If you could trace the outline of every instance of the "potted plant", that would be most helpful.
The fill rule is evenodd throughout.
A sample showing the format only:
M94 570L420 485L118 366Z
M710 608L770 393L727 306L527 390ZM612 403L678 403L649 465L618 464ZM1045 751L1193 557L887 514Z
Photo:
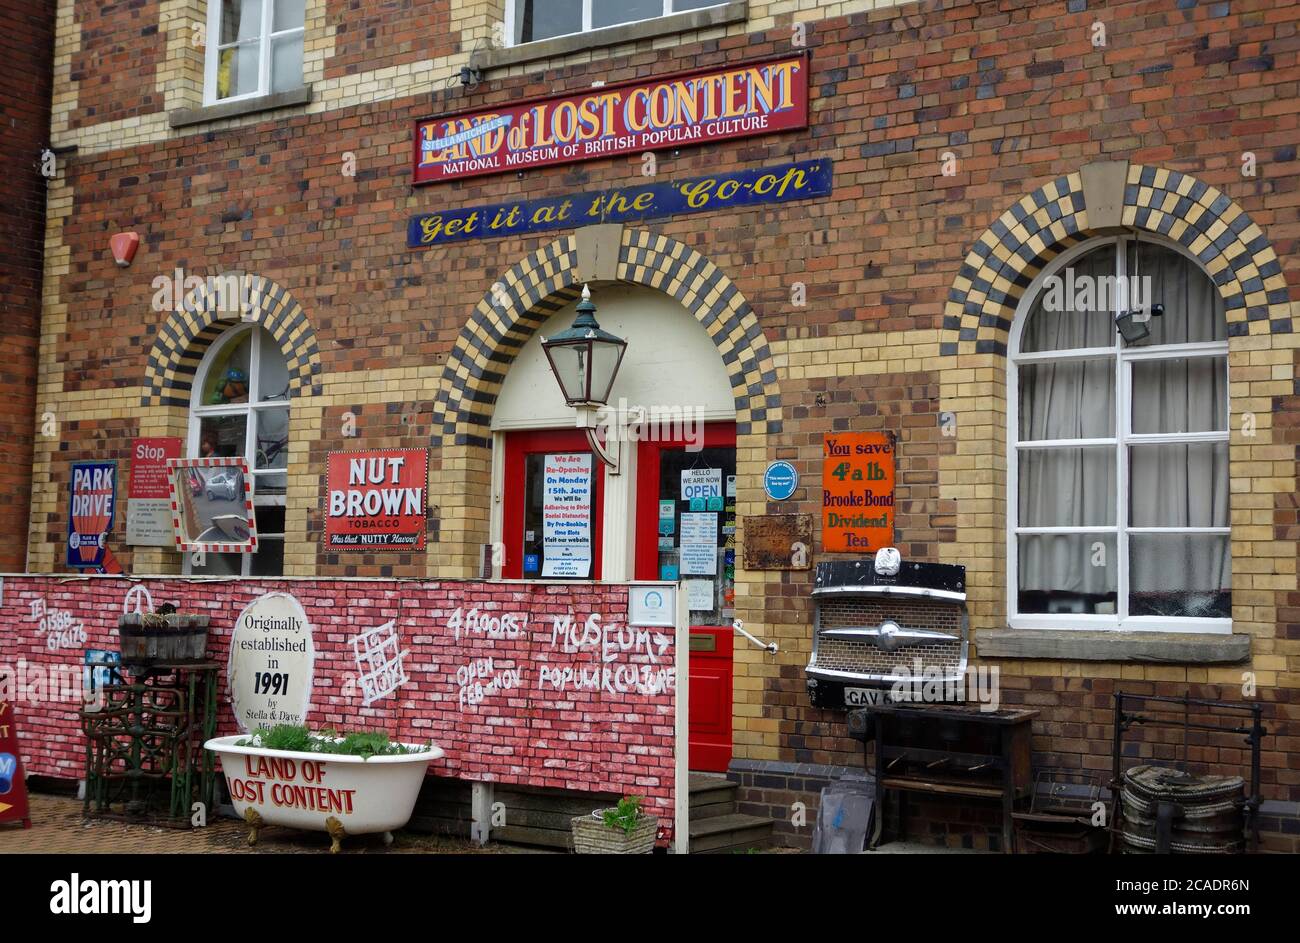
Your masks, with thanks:
M641 811L643 798L639 796L626 796L614 807L595 810L589 815L574 817L571 823L574 851L579 854L650 854L654 849L658 828L658 817Z
M270 824L327 832L332 840L331 851L338 852L343 835L382 833L391 842L391 832L408 823L430 761L442 757L443 751L435 745L394 742L381 732L338 734L331 730L313 732L302 726L280 725L245 736L236 735L210 739L204 746L219 757L235 811L251 826L249 845L256 843L259 828Z
M207 615L177 613L174 604L164 604L153 613L134 612L122 614L119 619L119 631L122 663L128 665L180 664L203 661L206 654L209 619Z

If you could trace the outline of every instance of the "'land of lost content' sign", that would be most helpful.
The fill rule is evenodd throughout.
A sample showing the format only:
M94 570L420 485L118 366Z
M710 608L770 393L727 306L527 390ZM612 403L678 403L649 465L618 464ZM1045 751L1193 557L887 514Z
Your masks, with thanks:
M235 718L242 731L252 732L263 726L282 724L302 725L309 709L315 654L311 627L301 604L292 596L285 593L269 593L252 601L238 616L231 639L228 672L228 684Z
M824 440L822 549L827 552L872 552L893 544L895 501L895 441L892 433L884 432L826 434Z

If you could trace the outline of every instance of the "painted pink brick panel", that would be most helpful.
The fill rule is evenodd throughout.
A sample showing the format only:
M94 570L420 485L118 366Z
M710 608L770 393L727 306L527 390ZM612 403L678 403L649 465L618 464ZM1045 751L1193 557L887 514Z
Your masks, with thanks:
M190 581L160 579L142 581L156 603L175 602L179 611L210 615L209 654L224 667L235 619L246 605L267 592L287 592L300 602L312 626L315 661L309 725L382 730L399 739L435 741L447 754L430 769L437 776L598 792L640 792L671 832L674 778L675 651L671 633L627 627L628 589L619 586L538 584L520 587L471 582L379 581ZM110 577L71 579L13 576L4 578L0 666L10 677L5 694L14 701L27 773L64 778L82 777L85 745L77 717L79 686L51 692L48 678L79 679L85 648L118 649L116 626L127 590L138 582ZM407 684L368 707L363 704L351 638L395 618L406 657ZM219 734L237 733L223 669L219 674ZM47 630L41 631L38 603L43 601Z

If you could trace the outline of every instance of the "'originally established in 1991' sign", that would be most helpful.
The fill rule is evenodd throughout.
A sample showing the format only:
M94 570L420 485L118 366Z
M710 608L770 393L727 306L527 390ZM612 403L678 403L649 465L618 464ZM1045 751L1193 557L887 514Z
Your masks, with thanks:
M429 183L624 154L765 134L808 126L808 58L798 55L593 88L579 93L524 102L493 110L460 113L422 120L416 124L414 147L414 183Z
M324 543L327 550L395 551L424 549L426 539L426 494L428 463L426 450L414 449L389 449L351 452L331 452L328 457L328 491Z
M238 615L231 638L228 671L228 682L235 719L243 731L250 732L280 724L302 725L308 711L313 681L315 653L311 628L302 605L292 596L285 593L269 593L254 600Z

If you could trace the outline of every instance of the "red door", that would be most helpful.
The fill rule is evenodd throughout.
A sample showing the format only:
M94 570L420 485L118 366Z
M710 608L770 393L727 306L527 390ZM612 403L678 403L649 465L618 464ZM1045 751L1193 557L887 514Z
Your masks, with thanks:
M734 490L736 433L733 422L705 425L702 439L689 444L685 439L639 442L637 470L636 577L645 580L671 579L696 580L710 584L713 608L691 610L689 669L689 763L692 770L726 772L732 755L733 656L735 495ZM684 513L717 514L717 541L713 574L684 573L678 540ZM682 496L684 471L704 482L717 478L720 483L719 501L693 504Z
M584 431L567 429L515 432L506 435L502 529L504 548L502 578L561 578L546 572L545 524L543 518L543 505L545 496L544 465L547 456L566 455L584 455L589 457L591 492L588 525L590 536L590 570L577 578L599 579L601 574L602 523L604 465L591 451Z

